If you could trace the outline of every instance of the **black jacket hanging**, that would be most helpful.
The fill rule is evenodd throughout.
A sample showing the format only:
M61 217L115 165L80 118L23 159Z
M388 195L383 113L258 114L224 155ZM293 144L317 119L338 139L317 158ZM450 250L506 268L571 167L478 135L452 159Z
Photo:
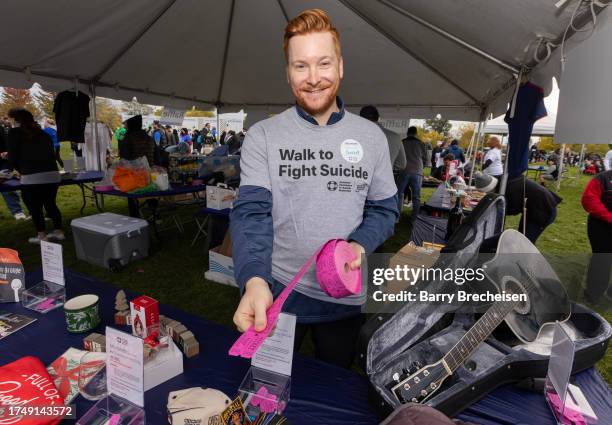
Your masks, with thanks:
M89 96L79 91L76 94L74 90L67 90L58 94L55 100L53 109L57 126L57 133L58 141L67 141L79 143L84 143L84 132L87 118L89 117L89 104L90 100Z

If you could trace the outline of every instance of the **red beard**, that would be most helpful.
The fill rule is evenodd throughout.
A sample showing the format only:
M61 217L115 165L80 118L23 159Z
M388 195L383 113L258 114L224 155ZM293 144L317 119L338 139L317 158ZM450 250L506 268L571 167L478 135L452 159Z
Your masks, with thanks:
M325 112L335 104L336 100L336 95L339 88L339 82L336 84L326 84L316 88L326 89L328 91L319 98L312 99L309 94L304 92L302 88L293 94L295 95L297 104L305 110L308 114L315 116ZM313 88L305 86L305 90L309 90Z

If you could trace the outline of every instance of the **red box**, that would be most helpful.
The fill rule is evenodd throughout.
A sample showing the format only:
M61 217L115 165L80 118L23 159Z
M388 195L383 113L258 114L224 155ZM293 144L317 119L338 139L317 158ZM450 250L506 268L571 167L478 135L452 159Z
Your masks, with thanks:
M148 296L140 296L130 302L131 318L132 318L131 322L133 334L142 338L146 338L150 334L154 332L159 332L159 308L158 301Z

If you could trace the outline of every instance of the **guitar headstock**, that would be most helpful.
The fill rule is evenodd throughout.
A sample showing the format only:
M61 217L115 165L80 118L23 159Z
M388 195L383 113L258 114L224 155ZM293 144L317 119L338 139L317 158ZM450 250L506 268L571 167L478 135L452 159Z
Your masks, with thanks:
M407 376L400 377L399 381L391 390L401 403L405 403L409 402L422 403L426 401L431 395L439 389L443 382L450 374L441 361L424 367L413 373Z

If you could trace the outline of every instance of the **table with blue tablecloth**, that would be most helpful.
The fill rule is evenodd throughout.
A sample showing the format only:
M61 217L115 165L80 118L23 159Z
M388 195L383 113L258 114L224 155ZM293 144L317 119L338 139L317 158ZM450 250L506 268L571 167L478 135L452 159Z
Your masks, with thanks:
M81 216L86 206L87 199L91 199L95 204L98 210L101 210L94 188L92 184L101 181L104 177L104 172L100 171L85 171L74 174L72 173L63 174L59 186L76 185L80 188L82 197L82 205L80 210ZM0 185L0 192L9 192L21 190L22 185L19 179L13 178L3 181Z
M284 412L292 425L314 425L318 424L361 425L377 424L379 420L368 402L368 384L366 378L354 372L323 363L298 353L294 359L290 402ZM227 351L239 335L236 331L168 306L160 305L160 313L181 322L192 331L200 343L200 354L193 358L184 360L184 373L145 393L145 406L148 424L167 424L166 405L168 392L195 386L205 386L219 389L231 397L236 396L238 387L249 366L249 360L227 356ZM72 346L82 349L82 339L87 334L69 334L66 330L63 309L56 309L44 315L22 308L18 303L2 304L1 309L36 317L36 322L0 341L0 364L5 364L24 356L33 355L39 357L45 364L49 364ZM524 424L553 425L554 421L541 395L506 386L493 392L461 413L458 417L478 424L490 425L505 424ZM99 294L102 325L92 332L104 333L104 326L113 323L116 288L66 269L67 298L86 293ZM600 417L600 424L612 424L612 394L604 381L592 368L577 375L576 380ZM78 396L75 400L78 418L94 404ZM27 274L27 287L41 280L41 272ZM136 294L127 294L130 298Z

